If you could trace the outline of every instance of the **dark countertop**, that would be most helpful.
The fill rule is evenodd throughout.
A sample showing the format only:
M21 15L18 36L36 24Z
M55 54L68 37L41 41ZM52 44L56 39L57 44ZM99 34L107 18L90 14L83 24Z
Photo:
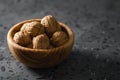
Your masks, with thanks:
M120 80L120 1L118 0L0 0L0 80ZM6 38L8 30L15 24L19 22L27 19L36 18L41 18L50 14L54 16L55 16L58 20L63 22L70 26L73 30L75 34L75 43L71 54L64 62L57 66L52 68L46 69L33 69L25 66L18 61L13 58L13 57L9 51L7 44Z

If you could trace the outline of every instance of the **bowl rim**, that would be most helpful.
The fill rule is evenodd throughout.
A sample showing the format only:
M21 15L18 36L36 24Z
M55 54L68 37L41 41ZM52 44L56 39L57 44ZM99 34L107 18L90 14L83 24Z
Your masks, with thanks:
M38 49L28 48L20 45L14 42L12 35L12 31L15 31L16 27L20 25L23 25L25 23L35 21L41 21L41 19L37 19L39 18L35 19L30 19L19 22L11 27L8 32L7 35L7 42L13 44L11 45L17 48L19 48L23 50L36 51L34 52L41 51L49 51L53 50L53 51L57 49L59 49L63 47L63 48L67 46L69 46L70 43L74 43L74 34L72 30L71 28L70 30L70 27L63 23L58 21L58 22L66 31L69 37L68 41L64 44L58 47L57 47L50 49Z

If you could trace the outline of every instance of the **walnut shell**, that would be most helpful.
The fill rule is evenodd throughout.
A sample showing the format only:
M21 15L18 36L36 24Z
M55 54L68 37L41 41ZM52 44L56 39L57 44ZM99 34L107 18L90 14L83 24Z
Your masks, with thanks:
M15 42L16 43L22 46L27 46L31 41L31 37L27 34L23 32L20 31L16 33L15 34L13 38L13 39Z
M55 32L52 36L51 39L50 39L52 44L57 47L62 45L67 42L68 38L67 34L65 32L61 31L59 31Z
M39 23L41 22L34 21L32 22L31 22L23 24L23 27L22 25L21 31L27 33L32 37L34 37L40 34L44 33L44 27Z
M61 30L61 28L59 24L53 16L49 15L44 17L43 17L41 21L41 23L45 28L46 33L49 35L51 35L55 32Z
M33 38L33 48L42 49L47 49L49 47L50 43L48 36L45 34L41 34Z

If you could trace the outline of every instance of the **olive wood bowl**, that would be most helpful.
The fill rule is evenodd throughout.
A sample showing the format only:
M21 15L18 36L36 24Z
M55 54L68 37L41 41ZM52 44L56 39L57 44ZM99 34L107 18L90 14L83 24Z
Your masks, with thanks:
M74 34L72 30L66 25L63 23L59 22L59 23L62 28L67 34L69 38L69 40L63 45L55 48L49 49L34 49L21 46L15 43L13 39L14 34L19 31L22 25L27 22L38 21L39 21L40 23L41 19L29 19L31 20L27 20L20 22L12 27L8 32L7 37L7 41L9 49L13 56L19 61L25 65L33 68L47 68L52 67L57 65L65 59L67 58L67 57L71 52L74 42Z

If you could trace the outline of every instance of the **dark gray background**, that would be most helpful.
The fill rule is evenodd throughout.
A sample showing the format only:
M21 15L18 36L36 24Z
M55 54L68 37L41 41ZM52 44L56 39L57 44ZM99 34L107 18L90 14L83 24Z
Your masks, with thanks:
M0 80L120 80L120 0L0 0ZM47 15L51 15L55 16L57 20L63 22L72 28L75 34L75 41L73 49L71 54L64 62L57 66L52 68L46 69L35 69L29 68L20 63L11 55L7 46L6 38L8 30L15 24L19 22L27 19L36 18L41 18Z

